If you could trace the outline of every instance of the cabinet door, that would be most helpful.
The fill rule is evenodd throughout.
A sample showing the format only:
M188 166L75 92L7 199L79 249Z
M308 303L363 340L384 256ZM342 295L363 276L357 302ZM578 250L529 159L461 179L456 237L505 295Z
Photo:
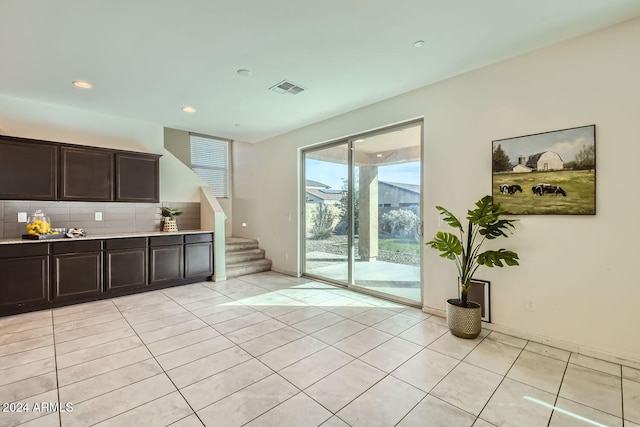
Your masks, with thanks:
M164 246L150 247L150 284L164 283L183 279L183 245L174 245L170 246Z
M49 301L49 256L39 256L37 257L0 259L0 308L17 307Z
M189 278L194 277L200 277L211 276L213 273L213 245L209 241L208 243L186 244L185 247L185 277Z
M0 136L0 199L27 200L56 200L57 194L57 182L58 150L56 146L51 144L30 142Z
M131 287L143 286L147 284L147 248L130 248L132 249L112 250L105 252L105 273L106 283L105 281L106 290L110 290Z
M101 201L113 200L113 152L88 148L60 147L61 164L60 185L60 200Z
M91 253L79 253L56 255L53 256L53 277L54 299L65 298L71 298L75 296L87 296L93 294L100 294L102 287L102 252L93 252Z
M159 202L159 156L155 155L147 155L131 153L116 153L115 157L116 173L116 192L115 199L119 201L140 202Z

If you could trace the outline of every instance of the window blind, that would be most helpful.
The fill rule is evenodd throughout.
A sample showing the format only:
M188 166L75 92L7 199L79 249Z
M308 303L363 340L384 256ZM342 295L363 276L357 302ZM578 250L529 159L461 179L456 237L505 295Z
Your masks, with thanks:
M223 140L191 134L190 136L191 152L191 168L197 174L209 185L213 193L217 197L229 197L229 141Z

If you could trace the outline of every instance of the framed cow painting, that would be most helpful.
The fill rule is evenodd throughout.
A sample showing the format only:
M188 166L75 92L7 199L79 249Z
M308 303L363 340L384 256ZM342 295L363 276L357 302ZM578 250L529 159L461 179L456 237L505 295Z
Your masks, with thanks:
M492 142L492 194L494 203L499 203L509 214L552 214L575 215L594 215L596 210L596 168L595 125L579 127L497 140Z

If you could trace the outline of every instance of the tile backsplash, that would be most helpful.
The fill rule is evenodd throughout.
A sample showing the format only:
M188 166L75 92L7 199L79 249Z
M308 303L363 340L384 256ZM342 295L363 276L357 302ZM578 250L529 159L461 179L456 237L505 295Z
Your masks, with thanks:
M200 203L194 202L129 203L75 202L40 201L0 201L0 239L10 239L19 237L26 232L26 223L18 223L18 212L26 212L28 217L37 209L44 211L50 218L52 228L82 228L89 234L156 231L160 230L160 223L162 218L160 212L162 206L178 207L184 213L176 218L179 230L200 229ZM102 221L95 221L95 212L102 212Z

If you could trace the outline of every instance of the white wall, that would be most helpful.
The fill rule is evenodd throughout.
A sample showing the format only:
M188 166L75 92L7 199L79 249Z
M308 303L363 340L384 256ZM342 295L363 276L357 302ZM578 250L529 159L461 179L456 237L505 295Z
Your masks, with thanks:
M162 154L160 162L160 197L161 201L188 202L199 202L199 188L203 183L198 176L164 148L163 143L164 138L163 127L157 124L139 121L44 103L34 102L0 95L0 134L76 144Z
M299 148L417 117L424 116L425 236L429 239L439 228L435 205L443 205L461 215L475 200L491 191L491 141L499 139L596 123L597 177L597 216L521 216L516 235L501 244L520 253L521 267L480 271L478 277L492 281L492 320L498 325L542 339L578 347L582 351L640 360L640 340L636 339L640 320L637 307L640 297L636 244L640 235L636 222L640 205L636 185L640 180L640 135L637 122L640 115L640 18L485 68L480 69L260 143L237 147L235 177L234 234L258 238L277 270L298 273L298 248ZM452 265L432 251L424 251L424 306L444 310L445 299L456 296L456 274ZM524 297L532 299L536 312L524 311ZM239 226L247 221L247 229Z

